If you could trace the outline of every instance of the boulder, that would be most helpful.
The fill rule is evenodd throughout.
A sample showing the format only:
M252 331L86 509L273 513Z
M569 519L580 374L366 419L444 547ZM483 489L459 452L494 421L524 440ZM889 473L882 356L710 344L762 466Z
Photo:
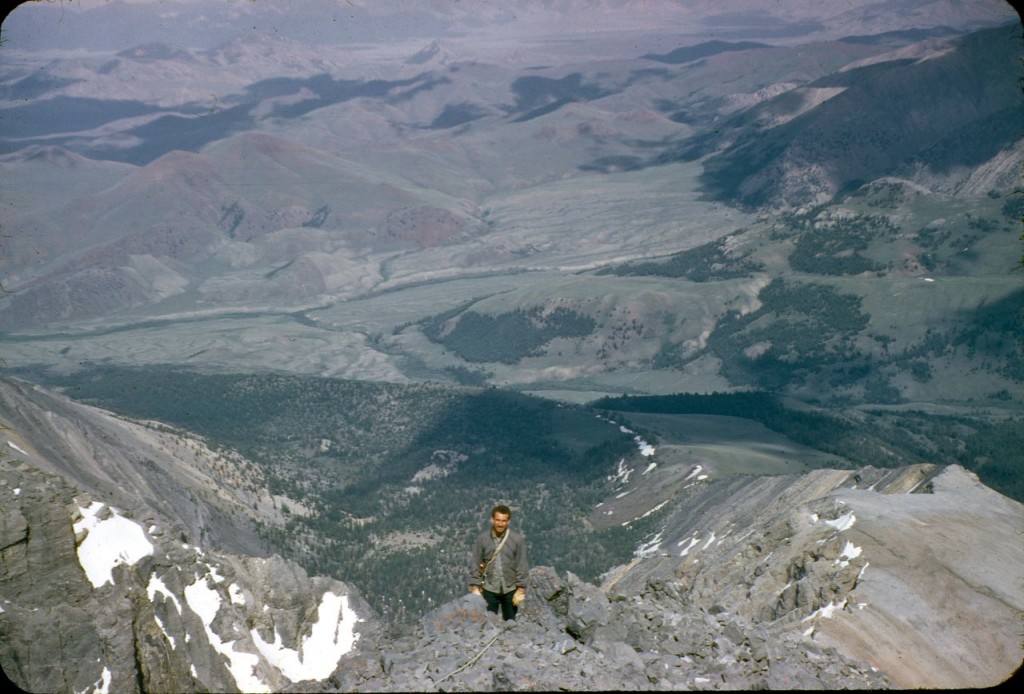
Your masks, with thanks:
M488 616L485 600L480 596L470 593L442 605L422 617L421 622L424 632L429 635L434 635L446 633L469 626L479 626L487 622Z

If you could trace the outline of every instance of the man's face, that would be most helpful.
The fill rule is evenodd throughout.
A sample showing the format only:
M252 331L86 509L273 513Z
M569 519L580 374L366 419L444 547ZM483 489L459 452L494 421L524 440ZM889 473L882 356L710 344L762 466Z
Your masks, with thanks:
M509 523L510 515L497 512L491 516L492 527L496 535L500 536L504 533Z

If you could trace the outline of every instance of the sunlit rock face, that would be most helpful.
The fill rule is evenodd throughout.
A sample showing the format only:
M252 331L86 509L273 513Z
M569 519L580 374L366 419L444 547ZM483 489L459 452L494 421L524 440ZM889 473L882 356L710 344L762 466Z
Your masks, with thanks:
M1018 612L1024 604L1024 589L1019 579L1024 553L1018 536L1024 526L1024 507L979 483L975 475L958 466L915 465L896 469L818 470L800 476L736 477L720 481L671 511L653 541L644 547L644 560L606 573L605 591L629 599L658 592L759 625L772 643L789 640L835 651L884 673L893 687L957 688L991 686L1009 677L1020 663Z

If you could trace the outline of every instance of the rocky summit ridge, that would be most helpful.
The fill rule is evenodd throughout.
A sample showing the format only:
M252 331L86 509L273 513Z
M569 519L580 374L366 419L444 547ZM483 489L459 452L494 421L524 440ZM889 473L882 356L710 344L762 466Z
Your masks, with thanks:
M784 687L875 688L889 684L883 673L791 633L776 636L757 623L716 604L709 608L685 601L673 586L654 583L629 598L542 566L532 569L528 600L516 622L502 623L485 611L482 599L468 594L425 615L417 627L385 637L368 607L350 586L327 578L309 578L299 566L279 558L254 558L206 550L183 543L170 528L139 522L21 461L3 463L1 493L3 497L0 635L0 663L13 682L29 691L348 691L585 690Z
M825 470L777 478L747 477L723 480L675 509L653 541L640 549L634 562L608 572L600 588L543 566L534 569L525 605L516 623L503 623L484 611L482 599L468 595L425 615L418 627L359 656L329 684L336 689L360 691L460 691L955 688L992 686L1008 679L1020 664L1021 544L1022 505L985 489L963 468L918 465L897 469Z

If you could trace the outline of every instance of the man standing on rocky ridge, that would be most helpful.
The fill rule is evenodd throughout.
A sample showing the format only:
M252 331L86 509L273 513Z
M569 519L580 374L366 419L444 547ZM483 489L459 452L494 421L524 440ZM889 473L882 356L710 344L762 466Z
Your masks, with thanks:
M482 596L485 600L489 611L497 613L500 605L503 620L515 619L519 605L525 598L529 569L524 535L508 528L511 515L511 509L505 505L497 505L491 511L491 528L480 533L475 542L470 555L470 592Z

